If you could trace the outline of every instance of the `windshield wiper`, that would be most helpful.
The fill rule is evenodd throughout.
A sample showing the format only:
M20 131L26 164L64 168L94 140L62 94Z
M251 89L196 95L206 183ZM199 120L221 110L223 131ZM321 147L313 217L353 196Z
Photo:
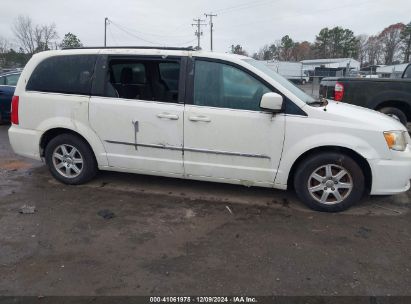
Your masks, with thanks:
M320 97L319 99L308 103L310 105L315 105L324 106L328 105L328 100L325 98Z

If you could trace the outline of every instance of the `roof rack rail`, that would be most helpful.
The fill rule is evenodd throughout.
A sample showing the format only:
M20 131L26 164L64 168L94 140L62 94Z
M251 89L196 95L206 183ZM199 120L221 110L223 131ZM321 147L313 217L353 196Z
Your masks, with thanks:
M62 48L65 50L85 49L150 49L169 50L176 50L189 51L193 51L197 50L195 48L191 46L187 47L166 47L146 46L105 46L107 47L101 46L97 46L99 47L83 47L73 48L67 47L69 48Z

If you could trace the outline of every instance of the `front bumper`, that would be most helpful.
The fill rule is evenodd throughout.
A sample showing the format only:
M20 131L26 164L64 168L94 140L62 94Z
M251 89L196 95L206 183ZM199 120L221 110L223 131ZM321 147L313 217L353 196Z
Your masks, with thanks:
M390 160L368 160L371 167L372 175L372 184L371 195L389 195L404 192L410 189L411 171L411 147L409 144L404 152L396 151L391 151L393 158Z

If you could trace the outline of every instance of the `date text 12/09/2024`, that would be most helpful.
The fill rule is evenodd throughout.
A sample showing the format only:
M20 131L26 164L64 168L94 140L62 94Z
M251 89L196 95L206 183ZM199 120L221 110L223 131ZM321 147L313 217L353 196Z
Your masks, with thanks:
M150 297L150 303L258 303L258 301L255 297L239 296L226 297L224 296L218 297L220 296L198 296L194 297L184 296L167 296L163 297Z

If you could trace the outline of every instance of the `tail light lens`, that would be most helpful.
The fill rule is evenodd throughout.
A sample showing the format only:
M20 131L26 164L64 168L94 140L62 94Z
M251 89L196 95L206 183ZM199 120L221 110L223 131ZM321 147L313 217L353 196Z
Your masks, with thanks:
M337 82L335 85L334 92L334 100L337 101L341 101L343 99L344 93L344 85L341 83Z
M11 106L11 123L14 124L18 125L19 123L19 96L13 96Z

